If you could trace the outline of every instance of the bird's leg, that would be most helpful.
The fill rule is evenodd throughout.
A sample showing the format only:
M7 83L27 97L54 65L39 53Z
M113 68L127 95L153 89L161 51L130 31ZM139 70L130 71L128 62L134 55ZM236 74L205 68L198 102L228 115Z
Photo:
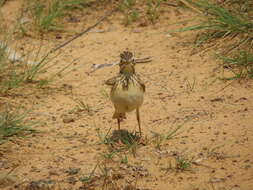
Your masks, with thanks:
M120 129L120 124L121 118L117 118L118 128L119 131Z
M139 130L140 136L142 136L141 127L140 119L139 108L137 108L136 111L136 115L138 123Z

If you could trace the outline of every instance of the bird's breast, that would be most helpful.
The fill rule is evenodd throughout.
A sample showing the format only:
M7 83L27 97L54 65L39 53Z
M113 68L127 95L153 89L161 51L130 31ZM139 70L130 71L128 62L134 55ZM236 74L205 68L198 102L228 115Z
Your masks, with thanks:
M140 85L141 84L139 84L135 82L129 82L127 88L125 87L123 83L118 84L114 89L113 88L110 95L111 99L111 100L115 106L116 110L118 108L122 112L129 112L141 106L143 102L144 93Z

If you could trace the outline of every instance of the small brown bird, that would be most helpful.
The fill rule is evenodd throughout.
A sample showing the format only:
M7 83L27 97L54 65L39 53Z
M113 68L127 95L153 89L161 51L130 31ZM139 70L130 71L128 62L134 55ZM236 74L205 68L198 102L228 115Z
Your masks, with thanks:
M118 124L118 128L120 131L120 122L126 118L126 112L130 112L136 109L136 115L138 123L139 131L140 135L142 135L139 109L143 102L145 89L145 85L138 76L135 71L135 66L136 62L133 57L133 53L128 51L124 51L124 52L120 54L119 73L117 76L107 80L105 84L112 86L110 96L110 98L115 107L115 111L112 118L117 119Z

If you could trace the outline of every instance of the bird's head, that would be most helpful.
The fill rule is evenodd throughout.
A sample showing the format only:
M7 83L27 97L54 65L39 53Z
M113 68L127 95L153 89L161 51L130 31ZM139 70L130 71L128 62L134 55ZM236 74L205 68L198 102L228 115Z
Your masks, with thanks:
M128 51L124 51L124 52L120 54L120 59L121 57L119 65L120 67L120 73L124 74L128 74L130 75L135 73L135 60L133 58L133 53Z

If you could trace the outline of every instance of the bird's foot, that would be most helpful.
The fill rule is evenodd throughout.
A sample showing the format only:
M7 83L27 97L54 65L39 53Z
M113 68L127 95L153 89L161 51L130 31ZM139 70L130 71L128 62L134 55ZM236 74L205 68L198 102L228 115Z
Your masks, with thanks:
M139 144L144 146L148 144L148 141L147 137L145 137L141 136L138 141Z
M143 137L145 136L143 136L138 132L135 134L138 135L138 144L146 146L144 145L147 145L148 141L147 136Z

